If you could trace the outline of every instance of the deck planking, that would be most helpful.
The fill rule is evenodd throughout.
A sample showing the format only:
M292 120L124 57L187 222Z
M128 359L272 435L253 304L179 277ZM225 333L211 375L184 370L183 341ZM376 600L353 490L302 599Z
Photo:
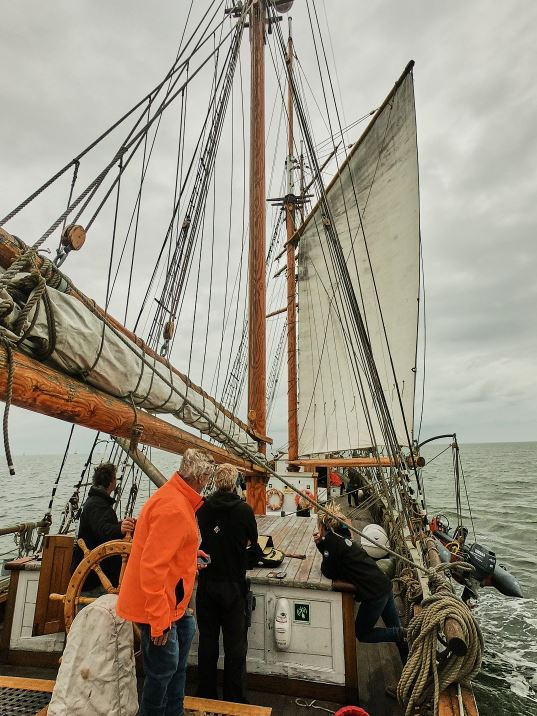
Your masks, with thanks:
M322 557L313 540L313 534L317 525L316 517L307 518L291 515L286 517L268 516L258 518L259 534L270 534L273 538L275 548L281 551L306 555L306 559L300 560L285 558L281 566L276 569L287 573L285 579L276 581L280 584L291 587L327 590L332 590L332 581L323 577L320 570ZM360 705L373 716L402 716L403 712L396 700L386 693L386 687L396 685L402 668L397 648L391 643L371 644L357 643L358 686L360 697ZM373 520L368 509L345 506L345 510L350 517L353 527L361 530ZM290 704L288 700L284 705L274 704L273 714L291 715L309 712L309 708ZM275 569L259 568L248 573L254 584L269 584L276 580L268 579L267 574ZM263 699L258 699L256 703L263 703Z
M258 533L272 536L275 548L285 553L306 555L304 560L289 557L285 557L281 565L276 568L260 567L249 571L248 576L253 584L273 584L276 580L278 585L296 588L318 589L328 591L332 589L332 582L323 576L320 569L322 558L313 540L313 534L317 526L317 517L297 517L293 514L284 517L272 516L258 516ZM275 580L267 575L273 571L286 572L286 578Z

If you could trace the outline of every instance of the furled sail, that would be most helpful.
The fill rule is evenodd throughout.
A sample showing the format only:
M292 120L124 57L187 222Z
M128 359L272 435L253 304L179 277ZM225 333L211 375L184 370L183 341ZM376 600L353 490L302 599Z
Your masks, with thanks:
M252 453L257 452L257 443L230 413L169 365L145 350L140 339L133 340L116 329L112 322L103 321L101 315L92 311L77 298L47 285L46 301L38 300L26 316L25 338L19 346L27 353L41 358L45 346L48 361L62 372L82 378L89 384L113 396L120 397L132 404L134 412L140 407L152 413L171 413L189 426L215 439L236 453L242 454L245 448ZM35 293L31 285L35 278L33 274L22 273L15 275L3 295L12 310L2 317L3 328L16 339L21 331L16 327L21 318L21 310Z
M378 112L327 189L326 196L361 313L365 323L378 374L400 446L408 443L405 422L411 435L413 424L419 283L419 198L416 127L411 66ZM357 368L350 357L359 354L359 347L349 325L345 305L337 284L339 275L330 255L321 208L319 203L308 217L301 231L299 245L299 453L305 455L368 447L383 442L371 395L367 388L362 365ZM390 358L390 351L403 404L401 412Z

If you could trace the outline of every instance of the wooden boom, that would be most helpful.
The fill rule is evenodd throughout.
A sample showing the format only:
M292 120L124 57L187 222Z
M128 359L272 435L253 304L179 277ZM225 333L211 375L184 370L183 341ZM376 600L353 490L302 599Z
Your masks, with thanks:
M169 452L181 454L188 448L199 448L211 454L217 463L229 462L248 474L263 473L263 469L253 464L142 410L134 411L133 406L117 398L104 393L31 358L23 353L13 350L13 377L12 404L36 412L107 433L114 436L131 439L135 425L143 429L137 441ZM7 393L8 359L5 346L0 343L0 399L5 401Z
M379 458L373 457L334 458L308 458L293 460L286 460L290 465L301 466L307 469L313 469L316 467L338 468L336 467L388 467L399 466L400 462L389 457L381 456ZM415 457L415 461L418 466L422 466L426 463L421 456ZM411 458L407 457L408 466L411 466Z

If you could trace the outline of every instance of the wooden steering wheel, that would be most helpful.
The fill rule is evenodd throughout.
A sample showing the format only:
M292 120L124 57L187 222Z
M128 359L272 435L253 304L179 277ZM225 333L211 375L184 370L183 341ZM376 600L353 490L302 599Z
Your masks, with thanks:
M90 551L87 547L83 539L78 539L77 543L84 553L84 557L72 575L64 595L52 593L49 597L52 601L64 601L64 617L66 634L68 632L75 617L79 610L79 606L91 603L97 598L85 597L81 596L82 587L87 577L92 571L96 573L104 589L110 594L118 594L128 558L130 554L132 545L130 533L124 540L115 540L104 543ZM113 556L120 556L122 561L118 584L113 585L100 566L101 561Z

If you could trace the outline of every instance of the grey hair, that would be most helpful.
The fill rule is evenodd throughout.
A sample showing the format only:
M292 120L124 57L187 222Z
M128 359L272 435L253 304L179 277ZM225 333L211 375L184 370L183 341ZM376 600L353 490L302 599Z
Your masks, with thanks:
M207 453L201 450L193 448L189 448L184 452L179 469L180 474L184 478L188 478L198 480L205 476L210 477L214 469L214 462L211 456Z
M215 473L215 483L217 490L232 491L236 484L238 476L238 469L233 465L226 463L217 466Z

